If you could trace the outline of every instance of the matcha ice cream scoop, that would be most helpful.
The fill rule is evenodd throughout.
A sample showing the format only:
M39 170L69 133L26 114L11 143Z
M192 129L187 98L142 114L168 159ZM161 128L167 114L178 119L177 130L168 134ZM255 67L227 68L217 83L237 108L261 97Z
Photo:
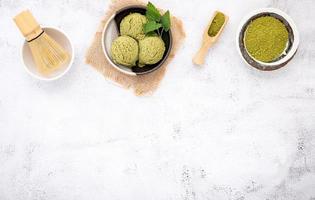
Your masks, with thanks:
M121 36L119 37L113 41L111 48L111 54L112 58L115 63L123 65L127 67L131 67L135 66L138 59L139 52L139 48L138 44L136 40L128 36Z
M134 38L138 40L142 40L145 36L144 29L143 31L144 24L148 23L147 22L147 18L145 16L138 13L133 13L131 14L130 14L123 19L120 24L120 31L121 35L127 35Z
M146 64L150 65L158 63L163 57L165 50L165 44L163 40L160 37L156 36L148 36L150 37L145 37L144 39L139 41L139 64L142 65L146 65Z

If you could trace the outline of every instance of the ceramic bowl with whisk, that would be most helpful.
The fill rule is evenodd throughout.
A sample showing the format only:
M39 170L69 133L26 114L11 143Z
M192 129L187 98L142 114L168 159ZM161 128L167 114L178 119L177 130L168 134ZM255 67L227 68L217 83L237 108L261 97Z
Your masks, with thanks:
M54 27L43 27L43 30L51 37L63 47L69 53L70 57L66 64L64 64L61 68L57 70L53 73L48 75L49 76L45 76L38 71L34 61L33 58L31 51L26 41L24 41L22 49L22 57L24 65L24 67L28 74L29 74L33 77L39 80L46 81L53 81L59 79L65 75L70 69L73 63L74 59L74 49L71 41L67 35L63 31L58 28Z

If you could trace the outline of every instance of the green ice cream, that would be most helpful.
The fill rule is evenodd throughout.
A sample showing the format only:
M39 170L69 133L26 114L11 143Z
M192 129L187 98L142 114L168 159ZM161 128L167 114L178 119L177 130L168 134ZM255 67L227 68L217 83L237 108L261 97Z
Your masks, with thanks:
M147 23L147 19L145 16L138 13L134 13L130 14L123 19L120 24L120 31L121 35L127 35L134 38L138 40L140 40L144 39L145 35L143 28L145 26L143 25Z
M155 64L159 62L163 57L165 50L165 44L163 40L160 37L156 36L149 36L151 37L146 37L142 40L139 41L139 51L140 49L139 56L139 62L141 66L148 64L149 65Z
M128 67L132 67L135 66L138 59L139 52L139 48L138 44L136 40L128 36L121 36L114 40L111 47L111 52L112 58L115 63L123 65Z

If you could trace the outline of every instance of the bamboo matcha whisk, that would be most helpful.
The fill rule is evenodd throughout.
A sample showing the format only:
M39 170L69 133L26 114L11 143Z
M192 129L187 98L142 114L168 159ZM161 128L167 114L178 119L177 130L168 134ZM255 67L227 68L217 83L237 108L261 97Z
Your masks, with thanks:
M49 75L64 65L69 59L69 54L66 50L47 34L44 31L40 26L29 10L26 10L17 15L14 20L19 29L26 39L30 48L35 63L38 69L38 71L44 75Z

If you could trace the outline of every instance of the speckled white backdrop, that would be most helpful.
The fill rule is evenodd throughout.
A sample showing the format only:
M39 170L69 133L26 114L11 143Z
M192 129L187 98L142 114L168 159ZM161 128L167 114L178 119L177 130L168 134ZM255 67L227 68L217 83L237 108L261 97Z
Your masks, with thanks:
M169 9L184 21L187 37L182 48L171 65L158 91L151 97L135 97L132 93L111 84L84 62L84 56L103 13L110 4L110 0L0 0L0 200L189 200L315 200L315 194L315 15L315 0L204 0L194 1L172 0L158 0L152 1L158 6ZM235 48L235 35L240 19L250 11L263 7L275 7L286 11L295 21L301 33L301 45L295 58L287 67L275 72L259 72L243 64ZM72 37L76 51L76 59L72 70L61 80L49 83L34 80L23 69L20 58L21 36L11 19L22 8L30 8L43 24L61 27ZM225 11L231 19L219 43L210 52L205 67L192 66L191 57L199 46L201 32L215 9Z

